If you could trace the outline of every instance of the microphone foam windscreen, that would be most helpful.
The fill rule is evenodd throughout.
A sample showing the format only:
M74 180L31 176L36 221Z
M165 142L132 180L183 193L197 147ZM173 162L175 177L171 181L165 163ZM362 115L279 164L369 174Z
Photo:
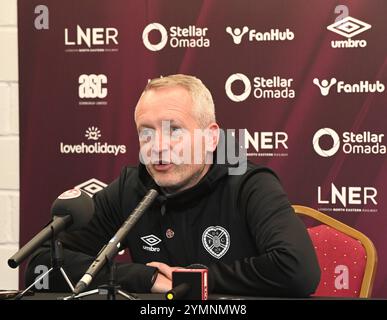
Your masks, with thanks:
M92 217L94 213L94 203L92 198L88 194L83 191L79 189L71 189L61 194L54 202L51 208L51 212L52 216L63 216L70 215L73 221L72 225L66 230L73 231L81 228L85 226L89 222Z

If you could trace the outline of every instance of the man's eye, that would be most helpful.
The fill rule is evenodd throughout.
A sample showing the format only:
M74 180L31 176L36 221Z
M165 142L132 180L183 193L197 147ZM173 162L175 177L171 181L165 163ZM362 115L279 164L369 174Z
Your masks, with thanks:
M146 129L141 129L140 133L139 134L140 138L142 137L146 138L147 137L153 136L154 132L154 130L153 129L145 128Z
M178 133L180 133L182 130L182 128L180 127L171 127L171 132Z

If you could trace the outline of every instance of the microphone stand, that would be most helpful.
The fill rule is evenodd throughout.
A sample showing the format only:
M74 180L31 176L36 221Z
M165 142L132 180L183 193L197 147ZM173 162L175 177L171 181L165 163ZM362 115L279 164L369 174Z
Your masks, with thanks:
M138 298L133 295L120 290L121 286L116 283L116 264L113 257L112 259L107 258L107 261L109 276L108 284L105 284L98 287L99 288L80 293L77 295L73 295L63 298L63 300L70 300L77 299L85 297L96 294L102 295L106 294L107 300L116 300L116 296L119 295L123 297L128 300L138 300Z
M63 261L64 263L63 254L63 248L62 244L54 235L54 230L55 229L51 228L52 235L50 244L51 248L51 268L47 271L38 277L37 277L35 281L22 292L17 295L13 300L19 300L23 298L26 293L42 279L47 276L53 271L60 271L69 287L73 292L74 287L71 281L67 275L63 268Z
M128 294L120 289L120 286L116 284L115 276L116 270L116 264L114 260L108 262L109 272L109 280L107 285L103 285L99 287L99 292L100 294L105 293L107 294L107 300L116 300L116 296L117 294L129 300L136 300L136 298L132 295Z
M105 245L98 254L96 258L84 275L78 282L71 296L64 298L66 300L78 298L86 295L98 293L102 294L108 292L108 299L115 299L117 293L131 300L135 300L136 298L119 290L115 284L115 269L114 258L120 249L122 243L130 230L149 207L156 198L159 193L154 189L150 189L140 202L111 239L108 244ZM90 291L82 295L82 291L87 288L93 279L107 262L109 270L109 284L97 290Z

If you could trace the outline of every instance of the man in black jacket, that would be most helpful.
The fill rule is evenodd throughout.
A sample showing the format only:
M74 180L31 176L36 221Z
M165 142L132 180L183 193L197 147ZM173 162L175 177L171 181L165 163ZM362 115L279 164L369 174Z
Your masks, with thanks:
M160 194L157 199L136 224L126 239L124 245L129 248L133 263L118 265L116 276L123 289L134 292L164 292L172 288L171 277L174 268L198 264L206 265L214 284L214 292L244 295L301 297L313 294L319 282L320 270L312 244L305 227L294 212L274 172L267 168L252 164L242 159L236 166L220 159L226 149L219 146L219 138L222 132L216 122L213 100L209 91L198 78L184 75L174 75L149 81L135 109L135 119L140 141L140 164L136 167L127 167L123 169L119 178L94 196L96 212L88 226L78 232L64 233L60 237L65 248L65 269L74 281L78 281L104 244L108 242L150 188L157 188ZM49 263L49 250L43 249L31 259L27 272L27 282L31 282L35 276L33 272L35 266ZM51 281L51 290L61 290L65 288L57 275ZM108 281L104 269L93 282L94 286Z

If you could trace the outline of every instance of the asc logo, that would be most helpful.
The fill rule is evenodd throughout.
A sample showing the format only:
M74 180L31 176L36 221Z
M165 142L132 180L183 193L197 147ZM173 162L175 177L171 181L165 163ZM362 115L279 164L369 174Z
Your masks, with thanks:
M79 89L79 98L83 99L86 98L99 98L101 99L106 97L108 92L107 88L103 85L107 85L107 76L103 74L83 74L78 77Z

